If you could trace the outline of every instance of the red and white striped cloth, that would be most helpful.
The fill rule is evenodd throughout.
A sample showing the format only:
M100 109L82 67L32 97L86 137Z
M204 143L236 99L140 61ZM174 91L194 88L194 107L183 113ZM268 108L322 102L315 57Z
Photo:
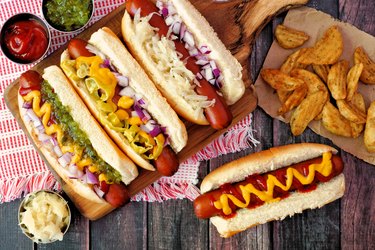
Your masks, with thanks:
M30 192L42 189L49 189L60 190L60 186L56 181L24 133L18 125L15 119L5 105L4 96L4 92L7 86L23 72L29 69L31 65L26 66L15 64L10 61L1 52L0 57L0 124L0 203L11 201L24 195ZM214 141L204 149L189 159L181 165L179 171L172 177L164 177L151 185L145 189L133 198L134 201L161 201L169 199L186 198L193 200L199 193L196 186L199 161L210 159L219 155L238 151L247 147L256 142L252 136L251 119L251 114L231 129L224 135ZM27 12L36 14L41 16L41 0L37 1L9 0L2 0L0 3L0 25L2 26L7 19L13 15L22 12ZM125 2L124 0L117 1L111 0L95 0L95 11L91 24L97 21ZM51 29L52 41L49 53L55 50L65 43L78 33L68 35Z

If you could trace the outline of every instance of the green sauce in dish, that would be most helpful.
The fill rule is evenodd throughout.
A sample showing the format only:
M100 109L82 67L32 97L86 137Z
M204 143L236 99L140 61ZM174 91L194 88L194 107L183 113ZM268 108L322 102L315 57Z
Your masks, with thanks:
M44 9L46 16L47 21L50 22L53 27L59 30L66 31L72 31L80 28L85 25L88 21L90 17L93 8L92 1L88 0L50 0L45 3Z
M52 114L56 121L61 127L63 131L63 144L68 145L72 143L77 144L84 149L82 159L89 158L94 162L101 172L105 173L107 178L111 182L119 183L121 180L121 174L108 164L98 155L96 151L92 146L85 132L81 130L79 126L73 119L69 112L68 108L63 105L51 86L44 80L41 87L42 100L51 104L52 108Z

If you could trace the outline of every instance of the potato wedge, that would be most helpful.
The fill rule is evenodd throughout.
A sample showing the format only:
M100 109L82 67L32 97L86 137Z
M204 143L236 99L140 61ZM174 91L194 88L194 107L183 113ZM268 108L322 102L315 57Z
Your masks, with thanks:
M300 63L297 62L297 60L301 54L303 54L306 49L307 48L302 48L289 55L288 57L285 62L284 62L280 68L280 71L286 74L289 74L293 69L298 68L305 69L308 65Z
M327 85L329 89L331 92L332 97L336 100L341 100L346 98L347 94L346 85L347 87L346 79L347 81L347 75L349 67L349 63L345 60L341 60L341 61L333 65L330 69L327 79Z
M328 65L322 65L312 64L312 67L314 71L321 79L324 83L327 83L327 79L330 68L330 66Z
M364 141L366 148L369 152L375 152L375 101L373 101L370 105L369 109L368 109L366 126L365 127L364 137Z
M361 93L356 92L358 93L355 93L352 99L349 103L365 114L366 114L366 108L364 99ZM353 138L357 138L362 132L364 130L365 124L359 124L352 122L350 122L352 129L352 136Z
M277 25L276 29L275 30L275 35L276 39L280 46L286 49L289 49L296 48L302 45L309 39L309 35L302 31L287 27L283 25Z
M323 109L322 116L322 123L325 128L330 132L334 134L346 137L352 137L352 129L349 121L341 115L339 111L332 103L328 102L327 102Z
M328 90L326 86L320 79L317 75L307 70L301 69L295 69L291 71L290 75L295 78L302 80L305 82L308 88L308 93L310 94L314 93L318 91L322 91L326 93L328 96Z
M346 100L350 102L357 91L358 87L358 82L363 69L363 64L361 63L357 63L359 64L355 64L349 71L347 77L347 93Z
M315 43L314 47L308 49L296 60L300 63L309 65L312 64L322 65L329 64L333 64L337 62L342 54L343 50L343 41L341 32L337 26L332 26L327 29L321 38Z
M264 80L265 81L273 88L277 90L292 91L304 84L302 80L294 78L284 73L277 69L262 69L260 74Z
M366 123L366 113L362 112L362 111L353 105L352 105L345 100L337 100L336 103L338 107L340 114L348 120L357 124L362 124Z
M360 78L361 81L367 84L375 84L375 64L364 50L362 47L358 47L355 49L354 56L354 60L355 64L362 63L364 67L363 68Z
M290 123L292 134L296 136L302 134L308 125L316 116L320 114L325 104L328 100L328 95L323 91L318 91L311 94L308 94L298 107L296 108L291 117Z
M276 90L279 100L283 105L285 102L292 93L293 91L277 90Z
M304 99L307 94L308 89L306 84L305 84L300 87L294 90L287 98L281 107L279 108L278 113L280 115L282 115L288 112L299 105Z

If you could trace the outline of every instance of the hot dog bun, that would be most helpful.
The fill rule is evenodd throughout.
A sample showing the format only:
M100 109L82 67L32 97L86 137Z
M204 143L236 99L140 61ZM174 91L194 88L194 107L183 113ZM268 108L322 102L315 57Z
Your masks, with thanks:
M129 49L133 55L143 67L146 72L155 83L157 87L167 99L176 112L186 119L198 124L209 124L204 114L204 109L191 102L185 97L190 95L194 96L191 82L185 78L179 78L173 77L167 72L162 72L155 66L154 55L150 56L149 52L146 51L145 46L140 40L140 37L144 36L143 27L136 27L133 20L126 10L122 20L122 32L123 38ZM225 47L213 29L206 20L190 2L185 0L162 1L165 2L172 2L182 21L187 26L187 30L191 31L198 47L205 45L210 49L209 58L215 61L223 77L221 92L227 104L232 105L241 98L244 93L245 86L242 80L242 68L240 64Z
M112 65L115 66L119 73L129 78L129 84L137 93L141 93L148 103L147 110L160 125L166 128L166 132L169 136L169 141L171 146L175 152L179 152L187 143L187 132L185 126L174 111L169 105L142 69L130 54L116 35L108 28L103 27L93 34L88 42L100 50L106 57L110 59ZM112 129L106 125L104 127L106 131L123 151L138 165L149 170L155 170L152 164L148 161L144 159L137 153L133 150L128 141L122 134ZM100 112L95 101L91 98L83 80L76 80L68 75L74 87L89 108L92 114L100 121ZM61 62L71 59L67 50L61 54Z
M121 174L121 182L128 184L137 177L138 171L134 163L124 154L118 148L106 134L90 113L78 95L71 86L64 74L58 66L50 66L44 70L43 79L49 83L60 100L63 105L67 107L73 120L77 123L80 129L84 132L91 143L97 154L102 159ZM18 100L20 115L25 125L35 144L40 150L45 158L53 169L61 178L64 182L63 185L67 185L69 189L73 190L76 194L75 199L79 199L82 203L89 202L94 203L91 212L99 211L104 208L110 211L113 207L102 198L97 195L89 185L75 178L70 178L71 174L68 169L61 166L55 153L52 148L48 148L38 139L39 131L31 120L25 120L27 109L22 108L25 101L22 96L18 93Z
M261 206L250 209L241 209L237 210L235 216L229 219L218 216L211 217L210 220L216 227L222 237L228 237L254 226L265 223L269 221L283 219L287 216L291 216L306 209L313 209L318 208L343 196L345 188L345 179L342 173L327 182L318 184L315 190L304 193L296 192L292 192L291 195L277 202L267 203ZM249 155L224 165L208 174L204 179L200 187L202 194L218 188L225 183L232 183L244 180L248 175L264 173L321 156L325 152L331 151L333 153L338 152L333 148L326 145L310 143L302 143L277 147L267 150Z
M123 153L119 149L103 130L98 122L93 117L83 102L75 91L68 82L68 80L60 68L56 66L50 66L44 70L43 78L51 85L60 99L63 105L69 107L71 116L78 124L81 129L85 132L93 147L97 152L100 157L120 173L122 177L122 181L127 185L138 176L138 171L134 163Z

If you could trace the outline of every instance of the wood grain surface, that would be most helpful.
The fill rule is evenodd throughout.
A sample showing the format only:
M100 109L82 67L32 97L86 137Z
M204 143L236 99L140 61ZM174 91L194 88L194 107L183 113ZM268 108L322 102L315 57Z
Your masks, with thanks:
M215 228L206 220L198 220L193 213L192 203L188 200L169 200L162 203L150 203L142 202L132 203L111 213L99 220L91 222L80 215L72 205L72 224L63 241L45 245L35 245L23 235L17 224L17 210L20 200L0 205L0 249L342 249L375 249L375 168L345 152L339 151L345 163L346 191L343 198L319 209L307 211L281 221L269 223L255 227L228 239L219 238ZM273 146L302 142L319 142L332 145L330 141L319 136L308 129L300 136L294 137L291 133L288 125L272 119L258 107L253 113L254 136L260 143L256 146L240 152L226 155L201 163L199 174L200 181L211 170L225 163L250 153L257 152ZM373 1L339 0L311 0L307 5L323 11L352 24L370 34L375 36L375 7ZM251 57L245 59L252 65L247 68L254 80L257 76L273 39L273 32L276 25L282 22L284 15L282 14L266 25L251 47L250 43L243 45L252 48ZM223 25L234 16L221 16L217 13L218 18ZM235 32L235 28L227 30L228 32ZM242 4L249 4L249 0ZM214 13L209 14L214 17Z

